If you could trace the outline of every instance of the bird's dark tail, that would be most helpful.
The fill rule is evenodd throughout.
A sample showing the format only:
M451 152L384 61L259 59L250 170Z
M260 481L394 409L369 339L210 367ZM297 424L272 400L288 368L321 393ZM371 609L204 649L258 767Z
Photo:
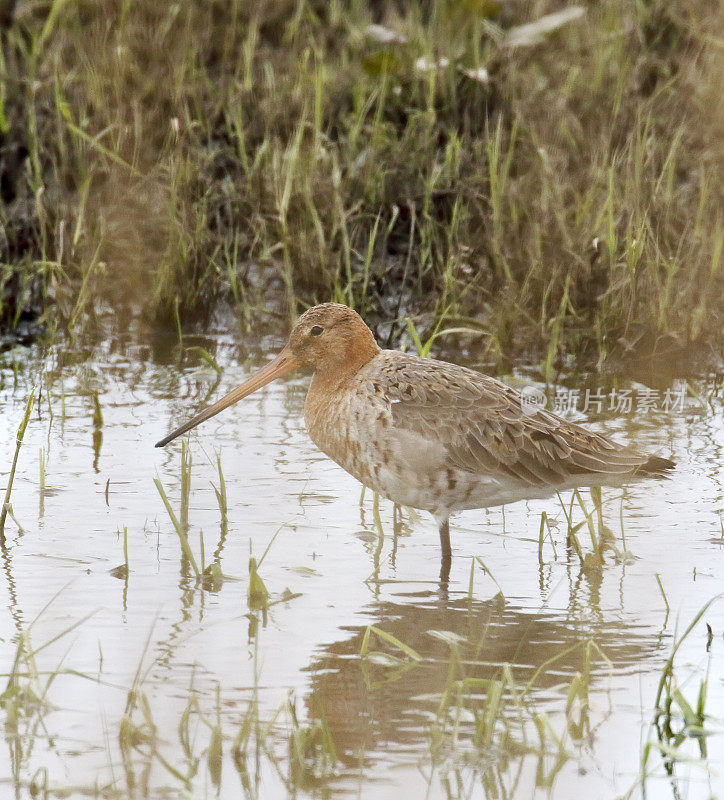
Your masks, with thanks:
M636 469L636 474L644 476L649 476L664 475L675 467L675 462L669 459L657 456L650 456L646 462Z

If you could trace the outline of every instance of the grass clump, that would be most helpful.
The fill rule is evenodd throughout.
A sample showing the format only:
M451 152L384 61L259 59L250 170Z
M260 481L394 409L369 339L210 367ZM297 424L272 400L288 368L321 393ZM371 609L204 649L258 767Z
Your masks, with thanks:
M25 411L16 435L16 446L11 467L7 479L7 484L3 501L0 511L0 547L4 549L6 544L5 531L5 525L8 514L14 519L10 501L15 474L20 451L27 426L28 426L35 399L35 389L33 388L27 401Z
M8 263L24 259L23 281L37 274L42 294L73 325L92 315L100 297L137 304L162 317L197 314L225 297L247 323L258 305L284 307L291 316L307 304L332 298L352 304L368 316L399 319L423 311L474 322L486 333L485 348L499 359L526 348L550 361L566 351L598 357L721 344L722 163L716 147L721 69L716 48L717 3L607 0L583 7L499 2L410 4L299 0L284 2L96 3L20 5L7 23L2 77L5 137L16 153L4 166ZM25 229L19 227L21 201L29 209Z
M224 578L221 566L221 553L228 528L225 515L222 522L220 537L212 562L207 565L205 559L205 545L203 531L199 530L200 566L189 543L189 505L191 493L191 477L192 457L187 443L183 441L181 451L180 487L181 491L179 517L174 511L160 478L154 478L154 483L166 509L174 529L179 539L181 550L181 570L184 577L188 577L191 571L195 578L196 584L207 590L217 591L221 588ZM219 490L215 490L220 504L225 501L225 487L219 459L218 464L223 496L219 496ZM222 514L226 513L224 508Z

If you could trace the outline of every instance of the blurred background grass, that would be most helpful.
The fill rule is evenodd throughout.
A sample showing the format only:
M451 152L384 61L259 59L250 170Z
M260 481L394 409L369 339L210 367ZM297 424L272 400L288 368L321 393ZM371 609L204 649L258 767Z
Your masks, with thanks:
M0 324L6 332L60 331L91 325L102 313L141 313L156 324L203 325L219 307L231 308L245 327L270 314L286 322L312 303L334 299L351 304L372 321L392 321L390 341L412 314L423 328L456 321L481 330L480 345L492 361L525 355L549 364L570 357L596 362L653 356L713 359L721 352L724 309L722 167L722 18L717 0L600 0L581 4L512 0L445 0L411 3L382 0L315 0L41 1L3 0L0 4L2 56L0 63Z

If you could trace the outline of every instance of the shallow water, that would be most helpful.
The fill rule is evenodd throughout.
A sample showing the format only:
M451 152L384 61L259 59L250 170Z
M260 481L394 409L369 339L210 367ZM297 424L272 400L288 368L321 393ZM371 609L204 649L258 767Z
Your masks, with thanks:
M54 796L147 797L353 797L375 798L592 797L641 796L642 747L656 738L652 725L658 682L678 636L724 585L724 430L720 390L706 405L692 398L683 413L599 414L592 427L678 460L674 478L603 491L603 513L621 557L608 550L602 567L582 571L577 553L566 546L564 511L556 497L458 515L452 525L454 557L449 584L439 583L439 538L432 518L380 502L378 517L370 492L360 501L360 485L315 449L303 429L302 410L307 380L303 375L270 386L191 433L190 544L200 562L202 533L205 564L216 559L226 577L221 587L196 584L153 480L158 476L179 514L181 441L157 451L153 443L204 405L242 381L282 344L271 336L246 349L234 335L222 332L184 342L205 347L224 370L220 377L194 355L139 332L104 339L0 354L0 461L4 484L30 386L41 389L24 441L11 500L21 533L9 518L0 579L1 688L6 688L21 638L33 655L37 676L18 666L15 681L45 697L14 722L9 691L4 696L5 746L0 748L0 796L29 798L32 779ZM648 760L647 798L710 798L724 793L724 607L715 601L681 644L673 666L677 684L692 707L708 675L706 759L693 736L666 742L681 749L669 776L655 748ZM518 691L534 678L523 698L505 689L490 736L484 735L484 699L509 665ZM250 554L260 558L278 530L258 571L271 595L266 609L248 600ZM251 736L244 770L233 743L247 718L270 726ZM139 675L129 719L139 727L147 714L146 740L119 735L131 688ZM213 485L219 485L215 453L219 453L228 492L228 530L224 531ZM393 636L420 655L417 661L372 633L367 657L360 655L369 624ZM567 708L572 681L580 671L589 691ZM538 541L543 511L556 527L539 554ZM122 562L125 526L130 570L127 579L110 574ZM41 448L47 461L44 496L39 493ZM577 532L584 551L592 549L586 524ZM221 727L221 761L211 741L214 727ZM450 686L448 712L441 711L441 696ZM659 376L650 383L662 389L673 382ZM95 394L103 415L94 424ZM535 721L545 732L545 758ZM706 392L705 379L691 385Z

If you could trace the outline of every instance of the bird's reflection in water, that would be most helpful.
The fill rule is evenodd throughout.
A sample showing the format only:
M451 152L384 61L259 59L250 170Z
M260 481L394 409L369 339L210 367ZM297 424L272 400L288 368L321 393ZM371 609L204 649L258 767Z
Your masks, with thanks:
M464 596L447 600L438 593L428 592L408 598L409 602L376 601L367 608L369 623L410 647L421 657L421 661L406 660L401 652L379 640L373 647L403 657L398 667L359 657L367 626L347 628L347 636L322 648L307 669L313 674L306 703L311 715L325 721L330 730L339 759L348 768L360 767L360 753L369 767L392 751L424 754L429 745L431 726L440 707L440 697L452 679L498 680L509 663L517 683L523 685L535 675L535 689L528 696L528 707L550 700L551 692L564 691L577 673L586 671L586 652L592 653L591 688L605 691L611 670L618 672L634 669L663 646L661 636L655 629L617 620L606 621L573 608L558 612L543 610L537 613L506 602L501 595L483 603ZM597 646L586 648L592 639Z

